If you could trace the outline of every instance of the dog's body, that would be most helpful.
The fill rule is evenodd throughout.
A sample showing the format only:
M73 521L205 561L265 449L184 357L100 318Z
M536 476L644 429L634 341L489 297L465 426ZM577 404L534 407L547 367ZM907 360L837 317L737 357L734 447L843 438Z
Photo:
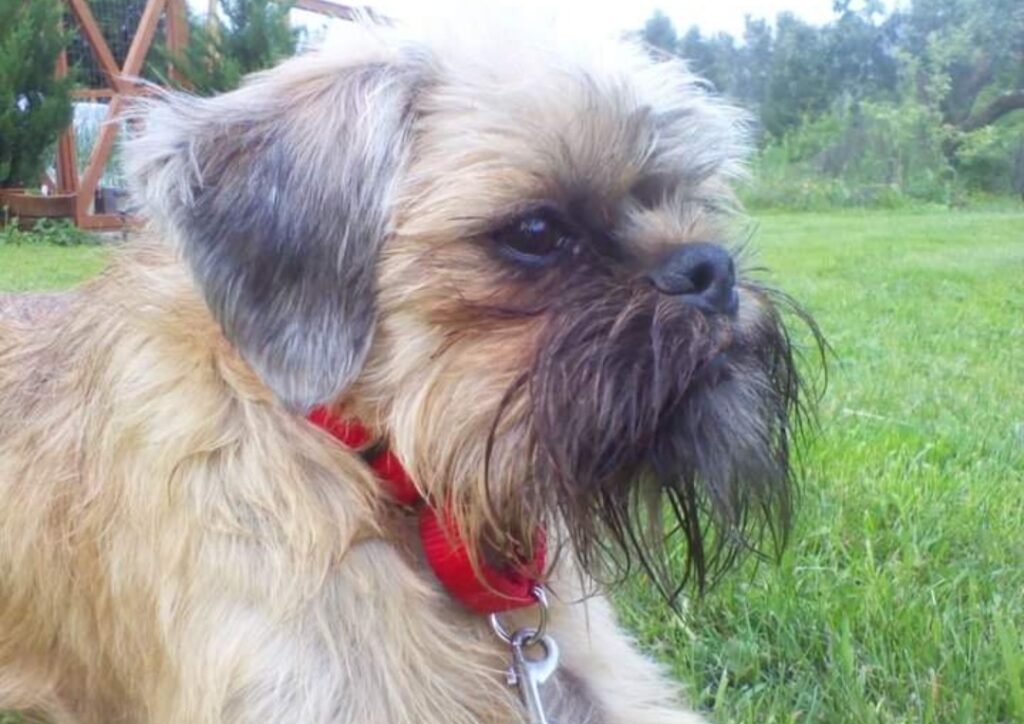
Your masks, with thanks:
M510 71L435 45L393 44L387 30L358 34L339 61L320 56L291 62L232 94L204 101L173 97L153 103L131 156L140 196L156 223L95 281L34 311L21 307L0 322L0 704L68 722L343 722L349 724L456 724L523 722L526 710L503 676L510 654L482 617L457 605L425 565L411 517L397 510L362 459L307 422L302 412L324 403L364 421L389 443L429 500L451 501L463 533L479 550L504 551L544 524L552 541L550 633L562 650L559 674L544 690L548 711L559 723L644 724L694 722L656 666L638 654L595 589L601 568L593 544L600 536L631 538L626 485L642 464L685 477L677 500L698 576L705 572L692 483L702 481L728 529L743 532L745 497L768 509L785 473L785 412L793 384L767 297L750 285L739 288L739 309L706 294L692 303L727 305L697 312L655 283L641 289L622 279L687 242L725 238L727 183L738 163L736 118L707 98L678 69L671 75L632 51L563 59L521 44L522 62ZM632 244L630 274L600 274L602 288L579 268L597 232L561 236L547 249L543 235L555 214L571 214L580 226L617 224L605 243ZM621 342L647 356L616 362L607 350ZM590 370L574 366L593 348L602 361ZM526 626L537 614L527 608L508 619ZM664 437L676 447L649 449Z
M509 663L508 649L490 631L484 618L463 613L447 599L408 542L410 522L390 512L366 466L307 423L272 404L270 394L225 342L181 265L166 251L149 248L128 254L60 311L40 310L32 325L2 325L1 497L0 707L68 712L63 721L112 722L515 722L522 718L501 672ZM616 630L606 603L592 598L586 606L553 602L551 629L564 654L563 707L596 706L603 714L589 719L562 716L559 722L687 722L672 712L673 691ZM576 584L551 586L569 598Z

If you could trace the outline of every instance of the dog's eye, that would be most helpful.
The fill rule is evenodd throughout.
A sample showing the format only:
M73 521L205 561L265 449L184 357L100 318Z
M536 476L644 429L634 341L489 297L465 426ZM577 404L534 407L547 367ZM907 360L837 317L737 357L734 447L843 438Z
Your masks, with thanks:
M552 211L542 210L520 217L494 234L494 238L503 254L516 261L529 264L542 264L554 260L572 239L572 235L563 222Z

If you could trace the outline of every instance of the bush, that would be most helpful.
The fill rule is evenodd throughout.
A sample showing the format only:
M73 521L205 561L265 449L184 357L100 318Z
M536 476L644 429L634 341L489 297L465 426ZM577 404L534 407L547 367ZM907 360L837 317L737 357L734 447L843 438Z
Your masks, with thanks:
M31 230L21 230L15 220L11 220L0 228L0 246L46 243L65 246L95 245L102 241L97 235L81 230L68 220L39 219ZM0 724L4 724L1 716Z
M971 189L948 158L945 150L950 143L951 133L934 110L909 100L899 103L862 101L858 103L841 102L830 113L815 119L806 119L780 140L766 146L755 161L754 180L743 192L748 205L800 209L869 206L891 208L917 202L959 205Z
M1006 117L997 123L960 136L960 142L955 151L956 166L965 186L970 190L999 195L1014 194L1024 196L1024 115Z
M54 73L57 56L65 44L65 35L60 31L61 3L57 0L3 0L0 4L0 186L35 186L45 165L45 153L52 147L62 130L70 123L72 112L70 97L72 78L55 79Z

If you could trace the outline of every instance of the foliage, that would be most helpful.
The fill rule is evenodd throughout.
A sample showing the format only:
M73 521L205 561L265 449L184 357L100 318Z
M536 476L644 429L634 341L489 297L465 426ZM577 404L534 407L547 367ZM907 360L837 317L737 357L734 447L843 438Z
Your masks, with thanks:
M804 209L836 203L843 205L903 203L910 200L958 204L973 193L1024 194L1024 5L1017 0L915 0L887 15L879 1L835 0L836 19L817 28L788 13L780 13L773 28L763 20L747 17L742 40L723 33L705 37L696 26L680 36L666 16L655 14L645 28L645 38L663 49L679 53L717 88L757 113L762 131L759 170L769 172L746 191L751 201Z
M752 182L743 191L749 205L801 209L819 209L837 206L901 206L910 199L953 205L962 203L965 190L943 149L949 136L936 111L911 101L896 104L884 102L862 101L841 103L829 114L806 120L779 140L766 146L758 156Z
M31 230L21 230L15 219L7 219L8 223L0 227L0 246L31 244L46 244L58 246L70 246L93 245L100 243L100 238L75 226L71 221L62 219L41 219L36 222Z
M72 108L69 97L72 81L70 77L58 80L54 75L56 60L65 43L65 37L60 28L61 8L59 0L10 0L0 3L0 186L36 186L45 162L44 155L71 120Z
M201 20L189 14L190 41L182 53L172 56L165 48L157 49L157 56L170 63L192 91L204 95L227 91L237 87L246 74L267 68L294 54L300 37L300 30L291 27L289 20L290 4L276 0L220 0L223 14Z

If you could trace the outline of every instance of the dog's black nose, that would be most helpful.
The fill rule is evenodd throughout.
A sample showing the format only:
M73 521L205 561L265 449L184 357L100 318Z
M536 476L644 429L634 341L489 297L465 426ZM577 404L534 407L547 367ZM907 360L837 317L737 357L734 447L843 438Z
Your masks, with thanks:
M738 307L738 297L735 287L735 271L732 257L723 247L711 243L697 242L684 244L661 262L660 266L648 273L648 277L657 289L664 293L675 296L709 314L734 314Z

